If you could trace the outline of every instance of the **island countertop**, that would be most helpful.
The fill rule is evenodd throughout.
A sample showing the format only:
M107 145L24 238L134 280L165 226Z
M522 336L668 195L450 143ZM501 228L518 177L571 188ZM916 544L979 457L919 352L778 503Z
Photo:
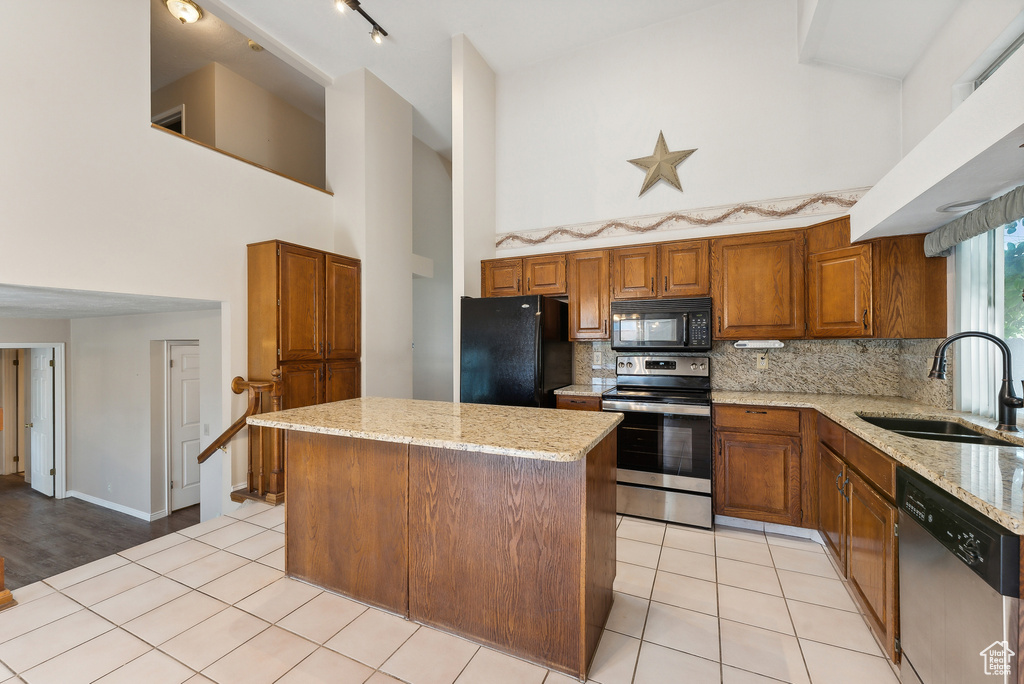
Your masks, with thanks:
M569 462L580 460L621 422L622 414L609 412L590 412L372 397L343 401L250 416L246 422L252 425L365 439L544 460Z
M714 404L740 404L804 408L812 408L891 457L898 463L916 472L996 522L1019 534L1024 533L1024 435L995 431L996 421L974 415L939 408L896 397L729 391L713 391ZM919 439L903 436L861 420L860 415L909 417L927 419L950 420L997 438L1019 443L1019 447L991 446Z

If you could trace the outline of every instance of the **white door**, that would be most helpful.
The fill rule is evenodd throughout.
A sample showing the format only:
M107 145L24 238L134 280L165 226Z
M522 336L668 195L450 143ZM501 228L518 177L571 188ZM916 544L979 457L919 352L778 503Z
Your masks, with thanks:
M29 421L31 466L31 485L33 489L48 496L54 496L54 366L54 350L50 348L32 348L30 354L31 363L30 378L30 417Z
M200 395L199 364L200 358L198 345L170 345L170 394L168 424L170 464L170 511L200 503L200 467L197 460L200 451Z

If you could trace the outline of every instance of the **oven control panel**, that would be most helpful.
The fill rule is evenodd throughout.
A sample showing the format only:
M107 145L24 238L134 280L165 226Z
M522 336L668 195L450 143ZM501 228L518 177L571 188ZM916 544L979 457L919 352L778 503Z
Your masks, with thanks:
M690 313L688 322L689 332L689 342L688 346L697 347L711 347L710 330L710 313L702 311Z
M617 376L626 375L656 375L709 377L709 359L705 357L688 357L618 356L616 366L616 372Z

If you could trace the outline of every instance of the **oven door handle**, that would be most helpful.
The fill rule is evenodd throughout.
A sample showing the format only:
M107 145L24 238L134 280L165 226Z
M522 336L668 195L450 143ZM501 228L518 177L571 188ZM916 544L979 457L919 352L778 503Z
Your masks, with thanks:
M609 411L632 412L644 412L705 417L711 417L711 406L695 406L664 404L653 404L640 402L609 400L602 400L602 410Z

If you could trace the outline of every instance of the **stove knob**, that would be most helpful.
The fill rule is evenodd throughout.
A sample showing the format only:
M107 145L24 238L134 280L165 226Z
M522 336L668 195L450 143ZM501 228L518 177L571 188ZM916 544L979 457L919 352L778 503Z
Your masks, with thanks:
M699 366L700 369L703 370L706 368L706 364L702 363Z
M628 368L632 368L633 366L632 362L627 362L627 366Z
M692 371L693 370L696 370L698 366L697 365L696 363L691 363L690 367Z
M619 362L618 365L619 368L623 368L625 367L625 363L623 362Z

